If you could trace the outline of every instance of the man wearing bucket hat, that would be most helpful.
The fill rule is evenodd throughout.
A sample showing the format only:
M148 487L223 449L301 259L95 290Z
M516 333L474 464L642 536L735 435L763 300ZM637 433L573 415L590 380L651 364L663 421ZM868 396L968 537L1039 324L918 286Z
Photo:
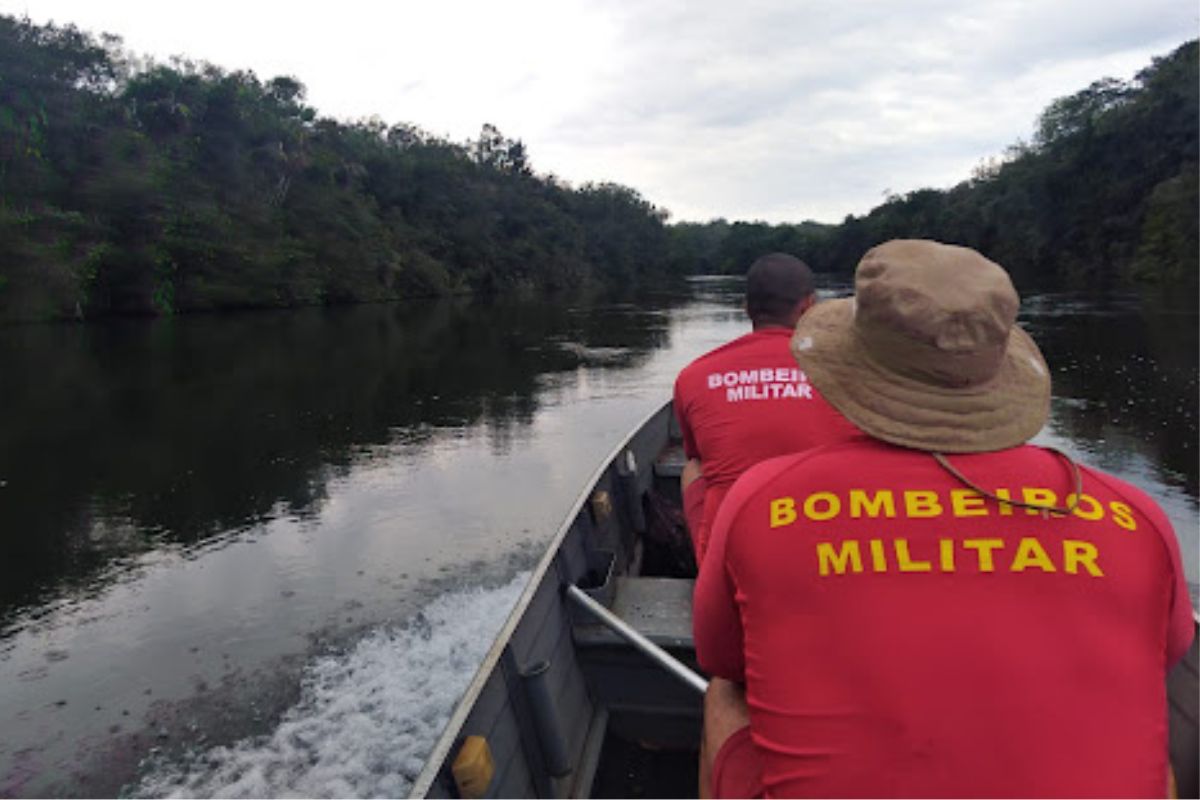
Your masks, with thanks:
M821 445L863 436L816 392L790 355L788 342L797 321L816 301L812 271L802 260L783 253L773 253L756 259L747 272L745 306L754 330L696 359L682 371L675 382L673 403L689 462L682 476L685 515L698 564L702 560L707 546L708 531L724 496L737 477L760 460Z
M695 643L699 663L714 676L707 701L701 775L717 796L1166 796L1168 776L1164 677L1190 644L1194 624L1176 539L1164 513L1145 494L1121 480L1073 462L1062 453L1024 443L1042 428L1049 411L1049 370L1035 343L1015 324L1019 299L1005 271L975 251L931 241L891 241L868 252L857 267L854 298L824 303L803 316L791 341L796 361L829 401L872 438L773 459L748 471L728 493L714 525L694 597Z

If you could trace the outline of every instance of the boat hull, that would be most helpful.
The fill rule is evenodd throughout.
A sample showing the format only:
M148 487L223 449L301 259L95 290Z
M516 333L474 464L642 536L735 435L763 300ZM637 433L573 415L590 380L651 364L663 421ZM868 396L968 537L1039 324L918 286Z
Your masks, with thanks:
M600 602L625 614L653 640L684 661L693 662L690 617L691 579L658 578L651 584L626 583L624 576L639 574L645 554L642 536L648 525L646 498L658 482L664 492L677 485L677 471L655 464L671 441L672 415L669 403L654 413L615 450L573 507L450 720L412 790L412 796L448 797L466 794L454 779L454 756L468 736L481 736L488 744L495 770L484 793L495 797L589 796L606 735L615 730L651 746L694 748L699 737L700 695L652 664L621 639L564 599L565 587L576 584ZM643 607L646 613L637 616L634 606Z

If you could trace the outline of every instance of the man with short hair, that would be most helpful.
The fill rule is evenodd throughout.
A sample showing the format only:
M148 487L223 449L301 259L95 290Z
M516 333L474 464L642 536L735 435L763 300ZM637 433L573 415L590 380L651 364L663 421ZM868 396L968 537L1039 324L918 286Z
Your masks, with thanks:
M1166 796L1168 783L1166 674L1191 644L1194 622L1176 538L1164 512L1139 489L1053 450L1024 444L1042 428L1049 411L1050 373L1036 343L1015 324L1020 299L1004 270L975 251L931 241L891 241L867 252L857 268L855 298L822 303L799 322L791 344L797 362L832 405L871 437L767 461L745 473L725 497L694 592L695 647L700 664L714 676L707 699L701 775L715 796Z
M674 410L681 427L688 464L682 477L685 513L698 564L707 546L707 531L727 490L742 472L763 459L858 436L859 432L821 398L791 357L787 344L797 321L815 303L814 277L805 262L784 253L772 253L756 260L746 274L746 309L754 330L696 359L679 374L674 388Z

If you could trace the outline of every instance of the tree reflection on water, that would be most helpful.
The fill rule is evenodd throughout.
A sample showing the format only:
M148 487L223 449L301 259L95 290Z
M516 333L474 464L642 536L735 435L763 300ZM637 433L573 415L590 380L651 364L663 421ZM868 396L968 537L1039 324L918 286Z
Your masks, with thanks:
M0 482L0 621L17 607L37 602L62 585L85 584L97 571L134 554L167 545L192 545L278 515L310 515L324 496L326 483L373 447L401 443L415 449L445 430L484 424L494 448L505 448L538 411L540 378L582 366L618 370L634 367L667 339L664 311L685 298L666 294L637 305L607 297L565 297L494 300L463 298L413 303L112 322L88 326L42 325L8 328L0 340L0 374L19 377L0 392Z
M1025 303L1030 332L1042 348L1053 373L1055 408L1050 425L1061 435L1080 444L1098 466L1120 474L1124 463L1136 452L1155 466L1156 477L1164 484L1182 489L1195 501L1198 492L1197 433L1197 356L1200 346L1196 309L1166 303L1162 298L1140 298L1132 294L1092 299L1073 295L1041 295Z

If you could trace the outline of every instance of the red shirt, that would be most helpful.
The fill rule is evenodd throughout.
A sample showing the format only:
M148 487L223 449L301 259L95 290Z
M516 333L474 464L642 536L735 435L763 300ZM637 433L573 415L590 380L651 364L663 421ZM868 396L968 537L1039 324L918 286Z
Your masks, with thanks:
M1164 513L1142 492L1118 479L1081 466L1083 494L1075 513L1061 518L1003 505L965 488L927 454L865 439L771 460L748 472L729 492L716 521L694 597L695 646L699 661L710 673L746 684L753 740L761 752L766 793L779 796L1165 796L1167 768L1166 672L1190 645L1194 622L1176 538ZM1065 460L1042 448L1023 446L1000 452L950 456L953 465L984 489L1019 500L1064 503L1074 486Z
M790 354L791 328L773 327L751 332L696 359L680 373L674 387L674 409L681 428L686 456L700 459L705 480L704 521L701 531L691 532L698 545L698 560L702 558L713 519L727 490L742 473L761 460L863 435L820 396Z

